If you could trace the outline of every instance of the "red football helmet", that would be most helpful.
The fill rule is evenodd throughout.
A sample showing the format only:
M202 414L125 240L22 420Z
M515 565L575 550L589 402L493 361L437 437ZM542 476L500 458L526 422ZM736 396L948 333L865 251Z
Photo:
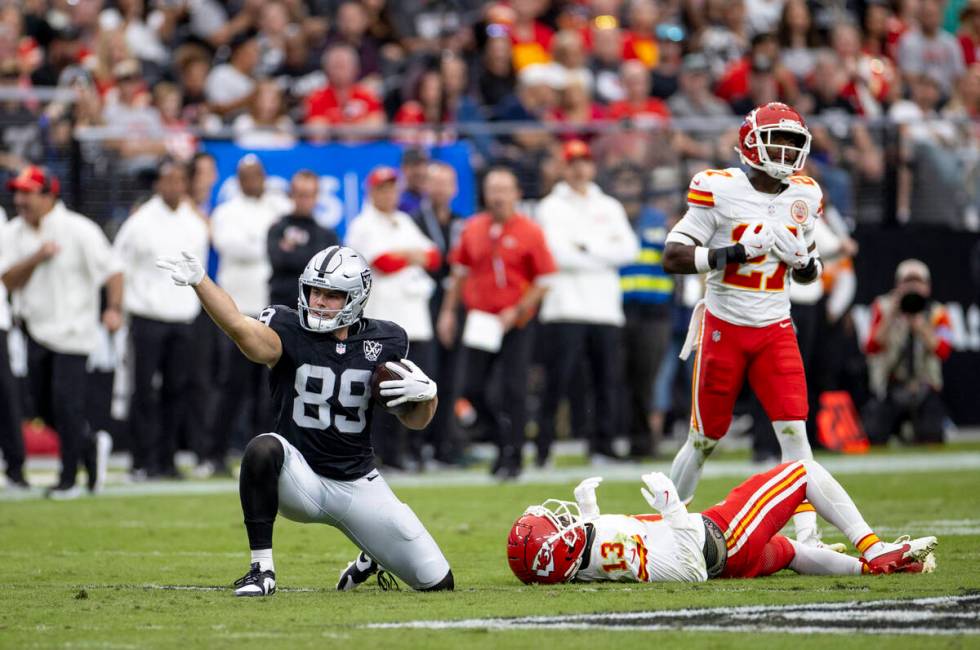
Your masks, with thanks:
M513 573L525 584L536 583L548 584L565 582L574 576L582 562L587 541L587 536L577 504L551 499L538 506L530 506L512 527L508 539L508 562Z
M793 108L783 103L772 102L753 109L746 117L739 130L739 145L738 152L743 163L764 172L770 176L781 180L802 170L810 150L811 136L801 115ZM795 144L775 144L771 142L772 134L777 132L790 133L797 136ZM779 152L775 160L770 155L770 150L775 150ZM788 152L795 152L795 157L790 159Z

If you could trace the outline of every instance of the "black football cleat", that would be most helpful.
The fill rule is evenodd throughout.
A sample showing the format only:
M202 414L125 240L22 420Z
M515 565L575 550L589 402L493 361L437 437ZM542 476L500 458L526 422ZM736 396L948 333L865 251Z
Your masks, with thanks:
M236 597L272 596L276 590L275 571L262 571L258 562L252 562L248 573L234 583Z

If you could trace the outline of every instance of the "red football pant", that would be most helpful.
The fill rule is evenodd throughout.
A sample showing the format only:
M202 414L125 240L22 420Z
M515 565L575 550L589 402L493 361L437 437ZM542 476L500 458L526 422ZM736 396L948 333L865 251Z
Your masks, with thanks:
M777 534L790 519L796 509L806 499L807 473L803 460L781 464L770 470L751 477L729 493L724 501L702 513L718 525L725 535L728 559L721 578L745 578L769 575L786 568L795 556L794 548L785 537Z
M734 405L746 377L771 421L795 421L807 419L808 409L806 379L795 333L790 319L764 327L739 326L720 319L705 310L692 382L692 428L710 439L717 440L724 436L731 422Z

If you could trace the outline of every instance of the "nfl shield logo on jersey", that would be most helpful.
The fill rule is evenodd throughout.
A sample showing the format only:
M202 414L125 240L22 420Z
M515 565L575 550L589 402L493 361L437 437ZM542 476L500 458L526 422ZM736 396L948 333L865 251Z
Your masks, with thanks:
M346 344L342 342L338 342L336 345L336 350L337 354L345 354L346 350Z
M365 340L363 345L365 357L368 361L377 361L383 348L382 344L371 340Z

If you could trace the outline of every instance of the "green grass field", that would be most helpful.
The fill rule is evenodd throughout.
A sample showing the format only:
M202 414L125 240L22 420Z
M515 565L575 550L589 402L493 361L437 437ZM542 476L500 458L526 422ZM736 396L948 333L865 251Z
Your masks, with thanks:
M526 631L366 629L366 624L434 619L454 619L907 598L980 592L980 473L974 469L839 475L870 523L887 539L901 533L939 535L938 568L936 574L837 578L803 577L787 572L765 579L686 585L568 585L546 588L521 586L510 573L505 560L505 538L510 525L526 505L555 496L569 499L574 480L562 485L522 484L427 487L395 487L400 497L415 509L454 566L456 593L381 592L372 581L351 594L332 591L338 573L355 554L353 546L334 529L279 520L274 537L279 594L267 599L235 599L229 585L247 569L247 548L237 495L230 491L207 495L107 496L63 503L38 500L0 501L0 556L3 560L4 584L0 591L0 648L260 647L327 648L338 644L388 648L525 647L543 643L574 647L651 647L651 643L727 648L763 642L769 647L891 647L980 647L980 636L870 636L859 634L783 634L577 630ZM605 513L646 511L637 481L606 481L599 490L600 505ZM721 498L739 479L714 477L703 481L691 510L701 510ZM936 459L955 458L956 449L930 454ZM843 541L840 535L825 528L825 540ZM980 629L975 607L967 613Z

